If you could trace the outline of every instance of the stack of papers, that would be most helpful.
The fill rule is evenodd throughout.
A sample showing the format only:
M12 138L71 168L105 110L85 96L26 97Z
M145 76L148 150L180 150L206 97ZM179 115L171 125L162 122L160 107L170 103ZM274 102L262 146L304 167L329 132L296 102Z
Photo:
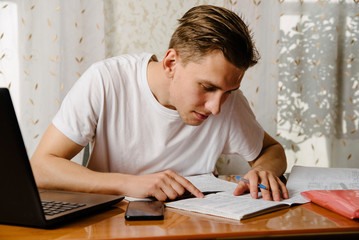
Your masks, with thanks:
M301 204L311 202L300 194L302 191L315 190L355 189L359 189L359 169L341 168L327 168L311 167L293 166L287 185L290 198L279 202L262 200L261 196L259 199L252 199L249 194L234 197L233 192L238 184L222 180L217 178L211 174L187 177L201 192L218 191L218 193L209 194L202 198L192 198L169 202L165 206L185 210L219 216L234 219L241 220L286 208L296 204Z

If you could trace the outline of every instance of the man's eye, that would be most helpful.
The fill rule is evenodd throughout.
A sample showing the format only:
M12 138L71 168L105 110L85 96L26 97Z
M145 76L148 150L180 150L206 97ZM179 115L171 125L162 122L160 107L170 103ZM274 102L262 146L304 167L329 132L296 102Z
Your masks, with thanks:
M201 85L204 90L207 91L211 91L209 92L214 91L217 90L215 88L211 86L207 86L202 84L203 85Z

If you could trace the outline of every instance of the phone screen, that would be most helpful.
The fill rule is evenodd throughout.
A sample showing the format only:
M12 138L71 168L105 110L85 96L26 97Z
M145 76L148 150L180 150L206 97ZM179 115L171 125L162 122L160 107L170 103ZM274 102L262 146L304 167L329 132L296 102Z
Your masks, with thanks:
M125 215L125 219L130 221L141 220L163 220L164 218L164 206L163 202L157 201L132 201L128 204Z

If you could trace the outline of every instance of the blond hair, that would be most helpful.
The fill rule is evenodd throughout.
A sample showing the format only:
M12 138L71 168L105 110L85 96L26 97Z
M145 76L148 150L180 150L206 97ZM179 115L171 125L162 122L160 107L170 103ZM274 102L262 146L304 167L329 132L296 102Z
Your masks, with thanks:
M208 5L200 5L192 8L183 15L179 20L179 25L173 34L168 47L175 49L181 58L182 62L186 64L190 61L199 61L201 58L215 50L221 50L227 60L237 67L246 69L256 64L259 60L259 56L251 37L248 27L237 14L227 9L220 7Z

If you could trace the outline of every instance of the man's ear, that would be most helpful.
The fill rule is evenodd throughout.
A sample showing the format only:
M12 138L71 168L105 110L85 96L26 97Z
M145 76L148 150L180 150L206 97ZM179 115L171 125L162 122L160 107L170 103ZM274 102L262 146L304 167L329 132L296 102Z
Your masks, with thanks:
M176 64L178 64L179 58L179 57L177 53L174 49L168 49L166 53L164 59L163 57L162 66L165 74L168 78L172 79L175 71Z

